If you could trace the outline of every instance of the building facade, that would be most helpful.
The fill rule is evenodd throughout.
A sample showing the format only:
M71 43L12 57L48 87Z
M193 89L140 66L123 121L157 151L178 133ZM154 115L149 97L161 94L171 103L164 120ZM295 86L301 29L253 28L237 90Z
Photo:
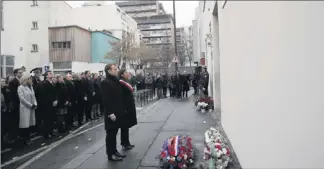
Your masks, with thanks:
M1 55L10 56L14 58L11 64L15 68L25 67L29 70L38 67L45 67L49 62L48 27L56 23L61 24L65 24L68 20L63 19L58 22L54 22L59 20L58 18L60 13L65 13L61 11L71 10L71 7L63 1L20 1L22 2L14 1L2 1L2 17L1 44ZM12 70L5 68L2 72L2 76L12 75Z
M115 5L99 6L85 6L78 8L73 8L64 1L35 1L2 1L2 6L1 17L2 21L1 40L1 52L2 58L13 58L13 63L9 62L10 59L6 59L9 65L2 64L2 76L12 75L13 67L15 68L26 67L27 71L37 67L42 67L49 66L50 61L49 58L49 27L75 25L95 31L109 30L116 36L122 38L123 34L132 33L133 35L135 44L140 44L140 32L137 28L137 23L123 11ZM83 63L80 67L84 67Z
M136 1L120 2L116 2L115 4L123 9L129 16L133 18L142 17L146 17L163 14L167 14L166 13L162 4L158 1L154 1Z
M157 1L131 1L127 2L117 2L115 3L129 15L137 21L138 27L142 34L142 39L143 43L150 46L156 50L156 57L161 57L165 59L171 59L174 52L174 47L173 49L174 41L174 27L172 15L166 14L162 4Z
M192 26L188 26L190 27L181 27L176 29L176 33L177 49L177 54L179 58L181 65L187 66L191 66L193 64L192 60L193 56L193 52L192 35Z
M137 29L137 22L116 5L114 4L104 4L104 2L89 2L82 5L84 6L73 8L73 19L72 23L88 29L92 31L110 31L114 37L121 39L128 34L132 34L134 38L135 43L139 45L140 43L140 37L141 35L139 29Z
M213 78L213 84L215 104L221 116L221 123L236 153L242 168L324 168L324 163L321 158L322 152L318 151L324 148L324 133L319 130L324 127L322 120L324 108L322 98L324 81L321 77L324 73L324 61L321 43L324 36L324 21L321 16L324 12L324 2L313 2L300 1L292 2L273 2L205 1L203 5L205 16L203 26L210 23L212 35L211 41L212 58L206 60L208 65L214 71L209 73ZM300 151L299 146L307 143L307 148Z

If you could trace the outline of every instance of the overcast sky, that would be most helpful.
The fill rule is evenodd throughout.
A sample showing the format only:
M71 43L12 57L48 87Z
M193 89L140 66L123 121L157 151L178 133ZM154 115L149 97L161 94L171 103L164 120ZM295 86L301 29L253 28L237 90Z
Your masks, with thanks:
M194 19L194 11L195 9L198 5L198 1L176 1L176 21L177 27L186 26L188 26L192 24L192 20ZM160 1L163 5L167 13L173 14L173 2L171 1ZM87 1L65 1L68 3L73 7L76 7L82 5L82 4ZM108 4L114 3L114 1L106 1L107 5Z

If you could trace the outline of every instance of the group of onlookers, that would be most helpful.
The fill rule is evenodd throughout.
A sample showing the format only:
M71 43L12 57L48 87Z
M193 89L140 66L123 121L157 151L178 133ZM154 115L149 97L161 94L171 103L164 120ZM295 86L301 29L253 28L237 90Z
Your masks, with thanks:
M31 144L31 133L43 135L45 139L50 139L56 137L59 133L63 133L82 125L86 122L96 119L102 116L103 108L102 110L100 84L102 77L96 73L92 74L89 70L82 73L75 73L67 72L65 76L58 74L54 75L51 71L46 71L42 76L38 68L29 73L21 69L15 69L13 73L14 77L9 77L2 79L1 88L1 114L2 118L1 125L1 133L2 149L10 146L17 142L21 141L28 145ZM43 75L45 77L41 81Z
M84 124L85 123L103 116L105 111L109 107L105 107L103 101L106 97L101 93L105 93L102 88L102 82L109 78L116 79L106 70L106 77L89 71L78 73L67 72L63 75L59 74L54 75L50 70L42 74L40 69L34 69L28 73L23 69L14 69L13 76L2 79L1 88L1 136L2 148L9 147L19 140L27 145L31 145L31 133L44 136L45 139L51 139L57 137L58 133L64 133ZM136 115L135 103L133 97L133 90L149 89L153 91L153 96L157 95L158 99L166 98L168 88L170 97L177 97L175 98L188 97L189 86L192 86L197 94L200 85L204 90L204 94L208 95L208 84L209 76L205 69L203 72L190 73L184 72L176 72L169 75L165 73L157 73L154 75L148 72L144 77L141 73L134 76L125 70L120 70L116 78L127 89L123 94L126 100L121 109L127 109ZM115 90L110 90L106 94L110 97L114 97L118 98L118 93L114 94ZM127 137L128 130L123 128L123 136L128 144ZM135 124L134 116L132 116L133 121L129 122L131 126ZM110 100L111 104L118 100ZM130 89L131 93L128 93Z
M205 67L202 72L198 72L188 73L185 71L183 73L177 72L170 73L169 75L166 73L155 73L155 75L151 74L152 73L147 73L145 77L141 74L137 74L137 75L132 77L130 83L131 81L132 86L136 86L137 90L142 89L149 89L153 90L153 94L155 97L156 93L159 99L167 96L167 92L168 88L170 97L175 98L188 97L188 92L191 86L194 88L195 94L198 94L199 90L205 95L208 95L208 89L209 75Z

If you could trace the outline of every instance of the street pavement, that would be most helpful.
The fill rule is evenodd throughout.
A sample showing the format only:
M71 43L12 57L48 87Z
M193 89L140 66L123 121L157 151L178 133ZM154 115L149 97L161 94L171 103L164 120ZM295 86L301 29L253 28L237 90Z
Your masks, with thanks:
M138 124L130 129L130 140L132 144L135 144L135 148L127 152L123 152L128 156L121 162L112 162L108 161L105 151L105 132L102 123L95 126L89 131L84 132L75 137L63 142L55 148L39 157L27 161L26 165L18 167L18 169L91 169L149 169L158 168L158 160L155 158L160 151L163 141L171 136L179 134L186 134L192 137L197 156L197 161L194 168L198 168L199 163L198 161L202 158L204 145L204 133L209 127L214 126L218 123L217 117L214 118L208 113L203 114L197 111L194 105L194 97L178 99L167 98L155 102L143 109L138 114ZM118 147L121 152L119 133L118 135Z

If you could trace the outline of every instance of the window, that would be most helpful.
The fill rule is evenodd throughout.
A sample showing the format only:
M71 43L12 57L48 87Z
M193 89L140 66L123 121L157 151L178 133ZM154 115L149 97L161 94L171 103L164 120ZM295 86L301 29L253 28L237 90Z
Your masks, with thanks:
M38 52L38 45L36 44L32 44L32 52Z
M66 41L62 42L52 42L52 48L55 49L67 49L71 48L71 42L69 41Z
M37 0L32 0L32 2L33 2L31 6L38 6Z
M32 23L32 30L37 30L38 28L38 22L34 21Z
M1 55L0 60L1 58L1 63L0 68L1 72L0 74L2 78L9 76L12 76L13 75L14 65L14 56L8 55Z
M71 48L71 42L69 41L65 43L67 43L67 48Z

